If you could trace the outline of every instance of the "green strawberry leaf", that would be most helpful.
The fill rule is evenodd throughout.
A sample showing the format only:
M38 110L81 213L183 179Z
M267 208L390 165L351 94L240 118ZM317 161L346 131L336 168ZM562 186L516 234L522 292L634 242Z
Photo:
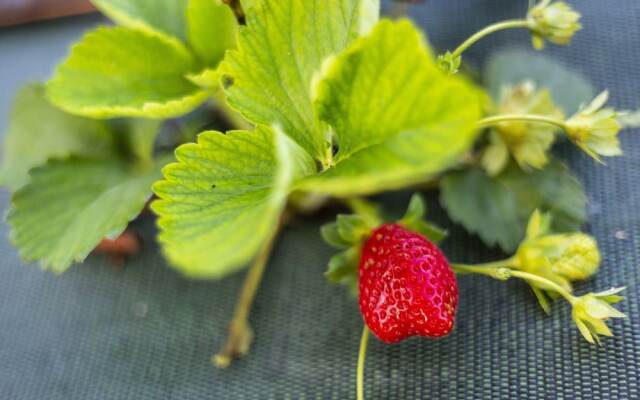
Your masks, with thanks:
M39 260L42 267L57 273L63 272L74 262L81 262L104 237L115 237L122 233L130 221L138 215L151 195L151 185L160 175L160 168L165 162L161 160L151 167L143 170L134 169L127 163L115 160L92 160L76 158L70 158L65 160L54 160L31 171L29 182L13 195L7 219L11 229L10 238L18 248L22 258L29 261Z
M311 100L312 79L328 57L341 51L361 32L369 28L373 18L369 6L370 0L264 0L255 4L246 16L246 26L240 28L237 51L229 52L222 66L222 80L229 104L253 123L278 126L310 154L320 160L326 160L328 151L327 134L325 129L315 116Z
M329 193L343 196L369 193L403 187L421 181L451 165L473 142L477 134L476 123L482 114L482 97L479 89L460 77L446 75L437 67L430 49L419 31L408 21L394 22L382 21L369 36L360 39L324 69L324 74L315 87L315 104L318 116L331 125L337 138L339 149L335 157L335 166L301 183L302 189Z
M491 55L485 67L484 76L486 86L494 99L499 100L502 88L506 86L512 86L528 80L534 82L538 88L548 88L552 95L554 102L561 107L568 116L575 113L583 103L590 101L596 94L594 88L581 73L569 69L563 65L543 54L519 49L509 49L496 52Z
M65 158L71 155L90 157L105 157L115 152L114 140L109 127L105 122L77 117L63 112L51 105L45 97L43 85L35 83L26 85L20 89L17 95L9 121L9 127L5 136L4 155L0 175L0 184L14 191L24 185L28 178L28 172L31 168L44 164L49 158Z
M161 198L153 203L152 208L159 216L158 224L162 230L159 236L166 257L185 275L202 278L219 278L241 267L251 259L276 228L292 184L298 179L315 171L315 164L303 150L281 132L260 126L255 132L236 131L225 134L211 131L199 135L197 144L187 144L176 149L177 162L163 169L164 179L154 185L154 191Z
M219 0L190 0L187 9L188 31L188 35L191 46L202 62L211 67L216 67L224 57L226 50L235 47L237 30L237 22L230 8Z
M542 170L536 170L529 173L523 171L512 163L503 173L496 177L491 177L478 167L448 174L441 182L441 203L447 210L451 219L463 225L469 231L477 234L489 246L499 245L505 252L513 252L524 237L528 218L535 209L550 213L552 217L552 230L558 232L578 231L585 220L586 212L586 199L582 186L565 165L557 161L553 161Z
M113 28L101 27L89 33L77 44L73 47L69 56L57 69L53 77L47 84L47 94L53 103L64 110L74 114L98 118L125 116L157 118L174 117L188 112L207 99L208 93L200 89L187 79L185 75L196 72L200 66L188 49L178 41L158 34L118 27Z
M91 0L94 5L103 13L117 23L126 27L142 30L154 33L160 33L172 36L181 40L185 40L187 36L186 12L188 0Z
M252 11L253 8L259 4L262 0L238 0L241 4L244 12L246 14Z

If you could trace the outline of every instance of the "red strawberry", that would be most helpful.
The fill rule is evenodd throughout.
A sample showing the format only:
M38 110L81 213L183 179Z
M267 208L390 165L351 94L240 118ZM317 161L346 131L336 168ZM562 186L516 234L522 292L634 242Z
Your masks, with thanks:
M422 236L409 230L398 224L384 224L374 230L364 244L359 264L359 302L361 312L368 327L381 340L388 343L394 343L411 336L441 337L451 333L458 301L458 289L455 275L442 252L432 243Z

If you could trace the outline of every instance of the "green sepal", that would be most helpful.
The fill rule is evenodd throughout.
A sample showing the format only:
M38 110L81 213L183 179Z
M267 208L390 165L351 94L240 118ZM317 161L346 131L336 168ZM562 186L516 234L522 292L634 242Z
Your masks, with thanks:
M337 215L337 228L341 238L349 243L354 244L359 243L363 237L369 234L372 228L366 221L364 218L358 215Z
M548 295L549 292L545 291L534 286L530 286L535 295L541 307L545 313L545 314L550 315L550 303Z
M356 214L341 214L336 217L336 221L325 224L321 229L321 234L325 242L331 246L343 250L330 259L325 275L330 282L336 284L343 284L349 287L351 293L356 296L358 292L358 265L362 244L370 234L370 232L383 222L379 215L378 206L363 199L350 199L349 204Z
M358 264L362 242L374 227L370 226L360 215L337 215L337 222L331 222L324 225L321 229L321 234L323 238L329 245L343 250L332 257L328 264L328 268L325 274L329 282L336 284L343 284L347 286L352 294L357 295L358 277Z
M330 260L325 275L330 282L337 284L345 284L350 288L352 292L357 292L358 278L358 263L360 252L358 247L354 246L333 256Z
M448 51L444 54L438 55L437 60L438 65L440 69L444 72L451 74L455 74L459 71L461 64L461 56L454 57L450 51Z
M405 214L399 223L407 228L424 236L432 242L437 243L443 240L447 235L447 231L432 223L424 221L424 217L426 216L427 208L423 198L418 194L414 194L411 199L409 205Z
M426 205L422 196L418 194L414 194L411 198L408 206L404 216L401 221L411 221L417 219L422 219L426 215L427 209Z
M437 244L443 240L447 237L448 233L447 231L434 224L427 222L423 220L416 220L408 224L402 224L407 228L424 236L432 242Z
M339 231L337 222L331 222L326 224L321 227L321 235L325 242L335 248L342 249L349 247L351 244L341 236Z

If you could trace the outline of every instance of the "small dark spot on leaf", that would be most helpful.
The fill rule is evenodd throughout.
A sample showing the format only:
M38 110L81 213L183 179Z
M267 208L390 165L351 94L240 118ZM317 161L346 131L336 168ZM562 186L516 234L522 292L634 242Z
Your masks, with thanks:
M227 75L223 75L221 79L223 88L225 89L229 89L234 83L234 78L231 76Z
M214 189L218 186L216 184L212 184L211 187L211 189Z

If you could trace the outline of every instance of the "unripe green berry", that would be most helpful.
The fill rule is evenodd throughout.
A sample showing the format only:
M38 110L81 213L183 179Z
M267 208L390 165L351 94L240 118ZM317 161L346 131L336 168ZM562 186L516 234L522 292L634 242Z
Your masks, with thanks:
M550 257L553 272L563 276L570 281L581 280L587 279L596 273L599 267L601 258L599 250L596 242L591 236L581 233L574 233L576 234L562 235L564 239L563 249L557 257Z

